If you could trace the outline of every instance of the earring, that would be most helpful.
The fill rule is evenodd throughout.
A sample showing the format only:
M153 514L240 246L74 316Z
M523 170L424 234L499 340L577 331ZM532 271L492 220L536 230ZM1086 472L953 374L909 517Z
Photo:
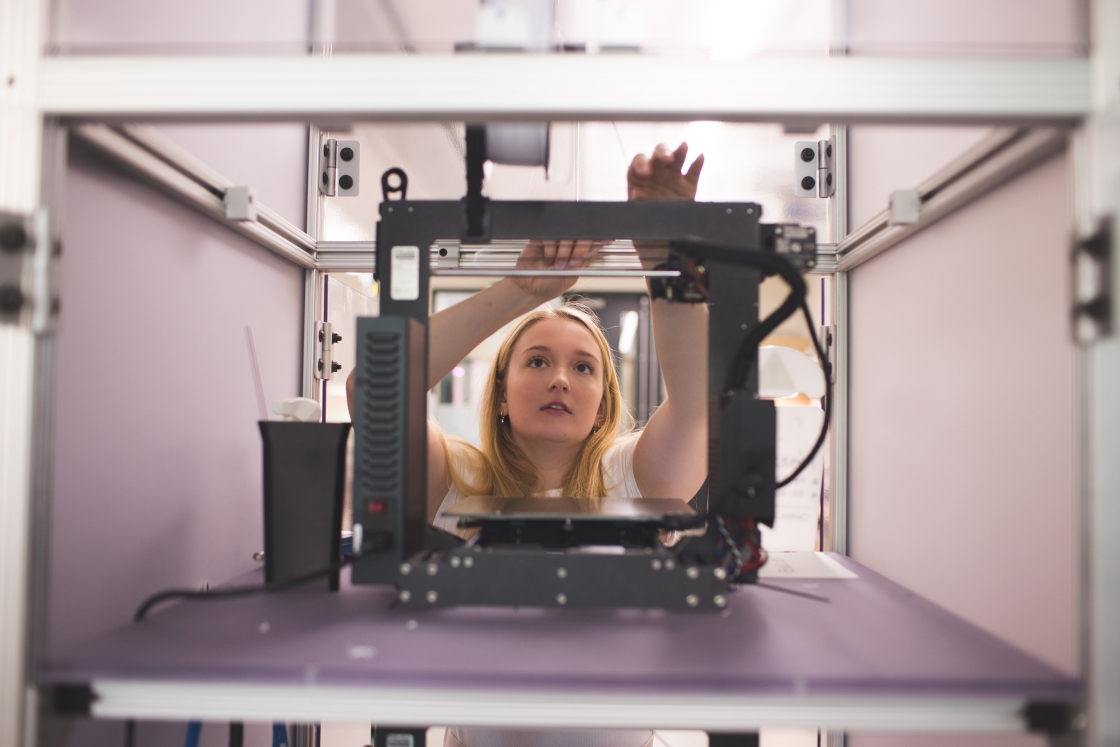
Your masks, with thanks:
M592 431L593 434L598 432L600 430L601 426L597 424L593 426Z
M506 414L501 414L499 420L500 420L500 424L504 426L508 425L508 415Z

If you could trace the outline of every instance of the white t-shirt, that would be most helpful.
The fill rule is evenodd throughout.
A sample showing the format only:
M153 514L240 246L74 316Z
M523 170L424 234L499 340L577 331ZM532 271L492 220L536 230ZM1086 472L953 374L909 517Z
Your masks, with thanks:
M634 433L618 439L606 452L603 459L604 480L607 490L606 503L613 499L634 499L642 497L634 476L633 463L634 450L640 434ZM463 499L463 495L452 485L443 499L432 524L437 528L454 533L457 527L457 519L444 516L444 512ZM561 497L560 488L545 492L545 497Z
M446 731L445 747L647 747L653 743L653 732L649 730L542 730L538 731L453 727ZM626 498L631 499L642 497L634 477L633 456L639 433L634 433L618 439L607 451L603 459L604 480L607 488L606 500ZM464 497L453 485L441 503L433 523L435 527L454 533L457 527L457 519L442 515ZM545 497L560 497L560 488L546 492Z

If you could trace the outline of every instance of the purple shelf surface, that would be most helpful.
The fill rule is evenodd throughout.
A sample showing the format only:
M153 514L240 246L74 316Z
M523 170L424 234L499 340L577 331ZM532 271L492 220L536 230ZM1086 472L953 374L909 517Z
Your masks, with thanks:
M217 601L183 601L155 611L145 621L124 626L45 664L39 677L44 681L141 680L428 687L693 693L718 692L729 695L1003 697L1078 702L1083 684L845 557L833 556L858 574L860 579L766 580L767 584L827 597L828 603L751 585L734 591L723 613L471 607L419 611L394 608L395 592L389 587L345 587L339 592L296 592Z

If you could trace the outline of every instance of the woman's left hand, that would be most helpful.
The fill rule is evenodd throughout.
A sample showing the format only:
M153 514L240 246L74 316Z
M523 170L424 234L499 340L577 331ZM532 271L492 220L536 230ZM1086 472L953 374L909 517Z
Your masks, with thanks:
M516 264L517 269L578 269L586 266L589 262L605 244L605 242L577 241L533 241L521 253ZM574 286L577 277L541 277L515 277L510 279L523 291L543 303L562 294Z
M702 154L695 159L686 172L683 168L688 150L687 143L681 143L675 151L671 151L663 144L658 145L651 156L640 154L634 157L627 173L628 200L694 200L701 171L704 164L704 158ZM654 269L668 260L668 245L664 242L637 242L633 244L644 269Z

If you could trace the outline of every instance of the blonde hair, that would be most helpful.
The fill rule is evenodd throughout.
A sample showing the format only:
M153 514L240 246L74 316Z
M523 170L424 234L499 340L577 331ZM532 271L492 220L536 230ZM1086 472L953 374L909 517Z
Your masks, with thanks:
M598 345L603 375L603 414L598 428L590 433L562 484L563 495L581 500L589 512L597 512L610 487L606 485L602 463L604 457L624 429L629 430L632 421L625 408L611 350L594 312L581 304L569 302L557 308L539 309L525 316L501 345L491 370L481 408L480 449L455 438L453 445L457 447L453 452L446 436L444 440L453 485L463 496L510 497L525 497L539 494L543 488L540 472L514 441L511 426L500 421L500 407L513 348L526 330L546 319L574 321L589 331ZM473 473L474 480L468 480L459 466L468 466L466 472Z

